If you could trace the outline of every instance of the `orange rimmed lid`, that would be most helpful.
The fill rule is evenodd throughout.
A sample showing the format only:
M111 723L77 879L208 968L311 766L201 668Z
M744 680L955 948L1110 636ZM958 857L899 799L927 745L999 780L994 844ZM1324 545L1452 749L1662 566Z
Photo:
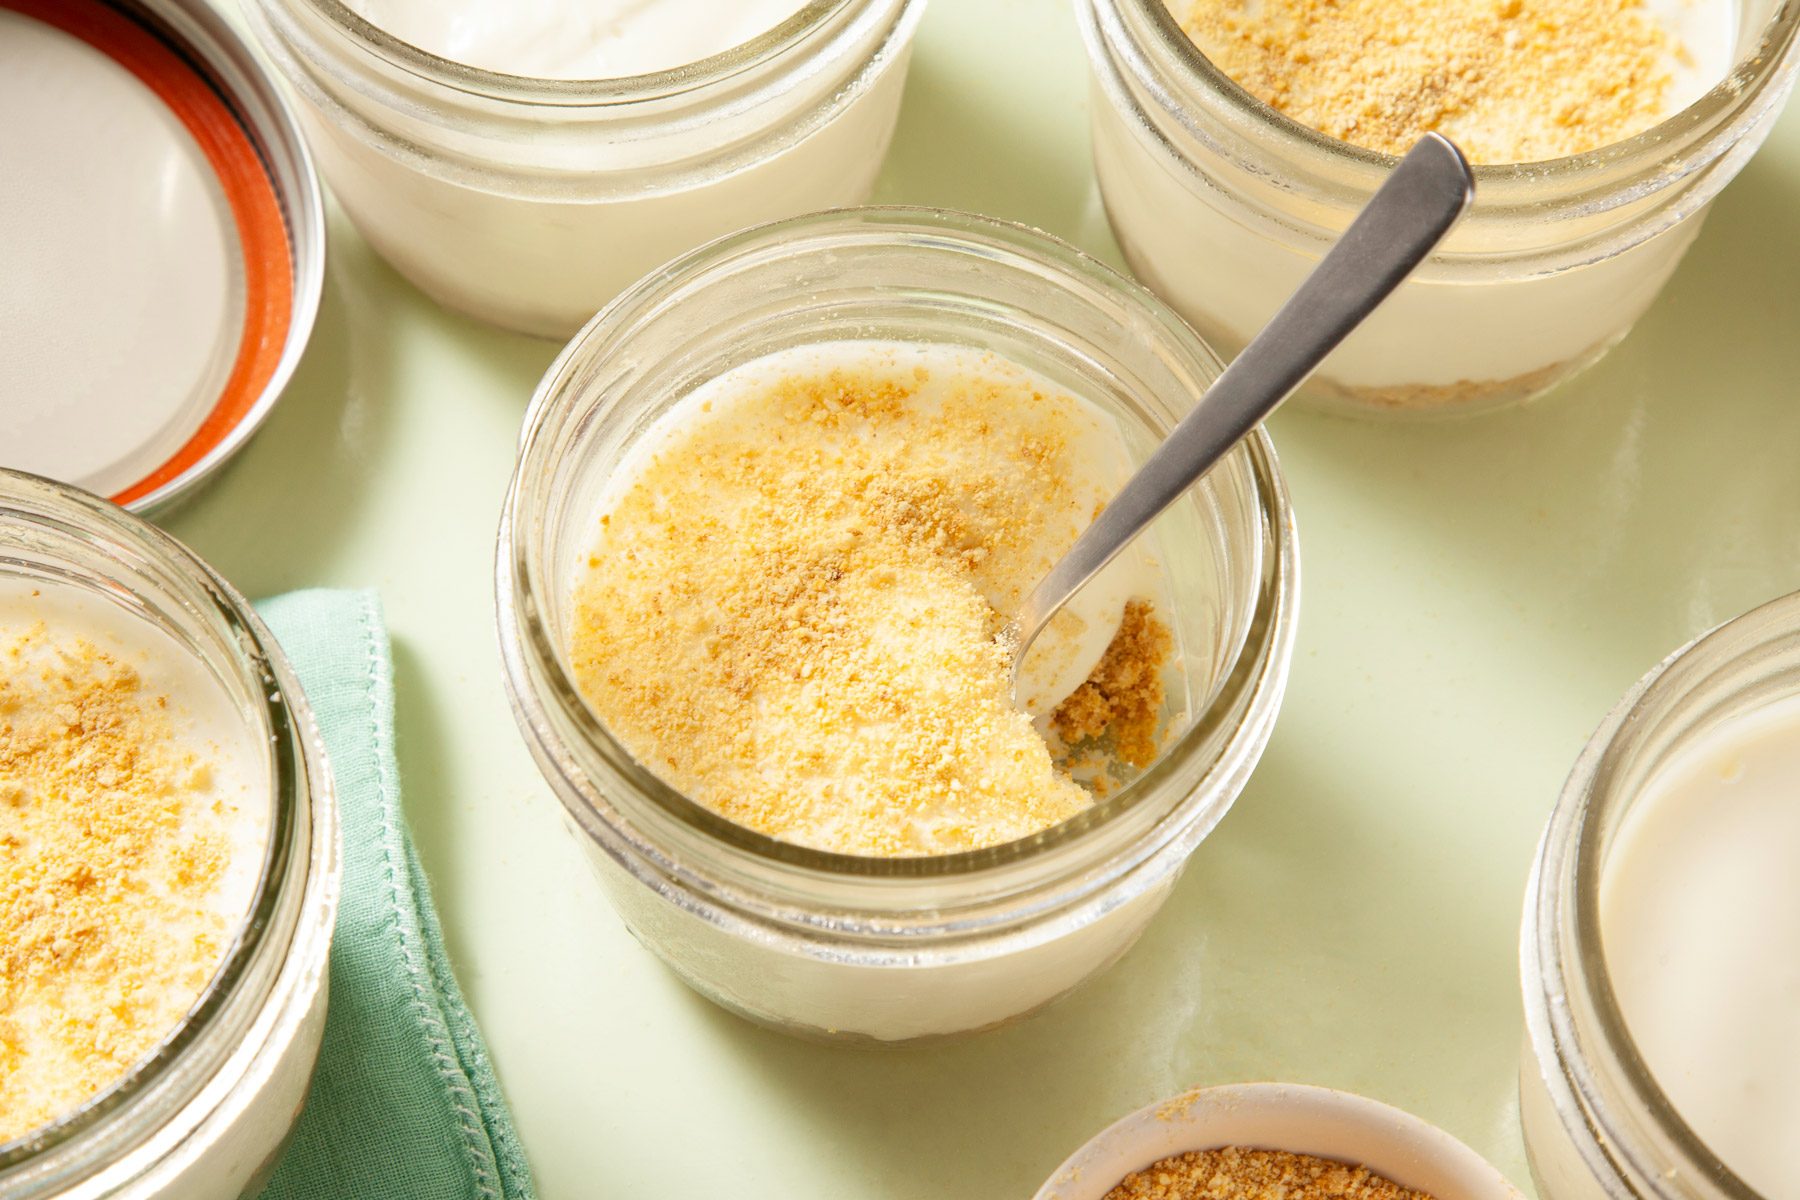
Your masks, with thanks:
M11 65L0 48L0 91L17 87L0 143L12 182L0 181L0 246L13 265L0 286L0 337L12 346L0 368L0 464L71 481L130 505L190 475L251 418L282 367L295 318L295 254L274 179L235 108L190 54L133 11L97 0L0 0L0 19L10 24Z

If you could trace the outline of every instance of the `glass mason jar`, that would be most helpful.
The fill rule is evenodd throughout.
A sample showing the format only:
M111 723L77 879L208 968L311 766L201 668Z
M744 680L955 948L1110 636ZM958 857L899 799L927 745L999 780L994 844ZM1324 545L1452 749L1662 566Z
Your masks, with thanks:
M94 496L36 477L0 470L0 573L12 579L79 591L119 609L121 619L154 627L187 652L232 696L267 754L268 837L250 905L211 982L182 1023L122 1078L74 1111L0 1148L0 1194L8 1198L227 1200L254 1193L271 1169L299 1114L318 1054L326 1007L327 960L339 890L338 825L329 771L306 701L277 645L246 602L197 557L163 532Z
M995 351L1115 416L1133 458L1143 459L1221 370L1217 359L1188 327L1142 289L1074 250L1033 231L983 218L925 210L869 209L820 214L748 231L705 247L639 284L589 325L552 366L533 400L500 533L497 568L498 615L509 690L522 731L627 926L694 988L732 1011L781 1030L833 1038L897 1042L994 1026L1041 1006L1119 958L1166 897L1189 854L1232 804L1267 742L1285 684L1294 639L1297 549L1284 485L1268 437L1258 432L1164 517L1158 535L1179 659L1168 673L1167 751L1149 770L1085 812L1033 837L976 852L887 859L829 853L769 838L728 821L663 784L613 738L576 691L565 645L576 573L593 546L599 493L646 427L696 386L750 360L800 344L867 339L960 345Z
M1645 1061L1623 1018L1602 943L1601 898L1615 839L1650 781L1674 758L1723 726L1800 692L1800 594L1794 594L1741 616L1688 645L1647 675L1612 712L1582 752L1546 828L1527 891L1521 951L1527 1038L1520 1075L1521 1120L1532 1171L1544 1200L1759 1200L1681 1118Z
M1698 231L1707 206L1764 140L1795 81L1800 8L1772 0L1741 0L1737 63L1728 76L1700 100L1646 132L1590 153L1546 162L1478 167L1475 204L1437 253L1333 354L1300 394L1310 404L1352 412L1440 413L1493 407L1538 395L1598 359L1625 335L1663 287ZM1223 350L1234 354L1271 316L1370 197L1396 159L1327 137L1282 115L1238 87L1195 47L1161 0L1077 0L1091 68L1092 155L1112 228L1133 271Z
M682 252L743 226L867 199L896 123L911 42L924 0L814 0L792 18L745 44L680 68L632 77L591 81L525 78L454 63L399 41L336 0L253 0L247 7L253 30L299 96L301 115L323 175L363 235L402 275L447 306L517 331L564 339L630 282Z

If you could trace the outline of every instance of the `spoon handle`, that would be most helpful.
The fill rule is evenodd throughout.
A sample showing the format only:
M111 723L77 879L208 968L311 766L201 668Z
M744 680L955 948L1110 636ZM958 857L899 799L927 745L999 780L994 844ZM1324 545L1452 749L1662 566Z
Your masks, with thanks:
M1468 164L1454 145L1437 134L1427 134L1406 155L1347 230L1264 329L1244 349L1024 601L1016 626L1025 642L1017 647L1015 662L1021 661L1031 640L1061 605L1303 383L1323 359L1428 256L1471 203L1474 184Z

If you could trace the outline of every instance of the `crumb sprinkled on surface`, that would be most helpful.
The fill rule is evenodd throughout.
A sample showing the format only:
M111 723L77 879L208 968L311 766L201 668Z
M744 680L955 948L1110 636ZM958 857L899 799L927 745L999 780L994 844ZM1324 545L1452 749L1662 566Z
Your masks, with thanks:
M973 356L953 370L871 351L853 362L763 374L655 447L606 510L589 570L577 585L569 649L579 688L617 737L674 786L741 825L797 843L862 855L938 854L997 844L1041 830L1089 806L1093 798L1056 763L1044 738L1010 698L1010 651L995 640L1005 618L1106 499L1112 483L1085 468L1084 450L1100 432L1092 414L994 355Z
M148 691L135 668L80 639L56 639L40 624L0 644L0 1141L9 1140L72 1110L122 1075L179 1023L217 968L227 930L211 902L232 853L223 824L228 806L211 794L211 765L184 745L170 717L168 698Z
M1444 132L1476 163L1532 162L1586 152L1632 136L1661 119L1680 47L1641 0L1167 0L1184 30L1217 66L1254 96L1296 120L1332 137L1378 151L1400 155L1426 132Z

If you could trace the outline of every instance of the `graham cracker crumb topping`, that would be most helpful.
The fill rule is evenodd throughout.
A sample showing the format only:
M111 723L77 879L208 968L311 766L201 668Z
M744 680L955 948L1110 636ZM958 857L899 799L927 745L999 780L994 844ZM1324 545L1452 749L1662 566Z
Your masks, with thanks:
M1408 1189L1364 1167L1309 1155L1280 1151L1227 1147L1221 1149L1189 1152L1165 1158L1128 1176L1106 1194L1103 1200L1432 1200L1428 1194Z
M228 806L212 793L212 766L179 737L168 698L147 690L136 669L80 639L56 639L40 624L0 644L0 1141L10 1140L71 1111L125 1073L180 1022L218 967L227 930L210 901L231 858L224 823Z
M669 783L729 819L774 837L843 853L890 856L946 853L997 844L1044 829L1092 804L1009 693L1010 651L995 640L1009 612L1094 515L1114 484L1084 466L1098 418L997 357L967 353L954 370L872 350L850 363L793 364L748 378L652 448L605 510L598 546L575 590L569 649L578 686L613 733ZM1160 701L1160 661L1137 668L1135 705L1116 709L1135 722ZM1155 729L1132 726L1126 739L1136 751L1154 743ZM1082 729L1091 731L1103 705L1082 701ZM1109 680L1125 670L1112 655Z
M1402 154L1425 132L1440 132L1456 141L1473 163L1534 162L1593 150L1639 133L1662 118L1679 46L1641 0L1167 0L1184 30L1217 66L1254 96L1296 120L1335 138L1381 152Z
M1116 756L1140 770L1149 766L1161 748L1157 737L1163 696L1162 669L1173 651L1170 631L1145 600L1128 601L1120 627L1095 670L1052 714L1052 727L1068 744L1112 734Z

